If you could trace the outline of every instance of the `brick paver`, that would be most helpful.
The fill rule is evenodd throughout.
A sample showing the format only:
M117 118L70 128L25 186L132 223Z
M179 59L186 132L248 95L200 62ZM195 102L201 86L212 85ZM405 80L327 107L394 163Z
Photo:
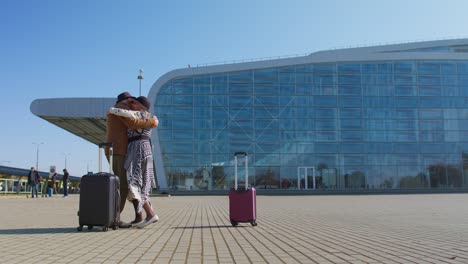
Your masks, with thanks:
M153 204L160 217L160 221L143 229L122 229L114 231L102 232L96 229L77 232L78 218L78 196L30 199L14 197L0 197L0 263L288 263L468 263L468 194L427 194L415 195L257 196L258 226L252 227L248 224L241 224L237 227L232 227L228 219L228 196L188 196L152 197ZM128 203L123 215L123 220L130 220L134 216Z

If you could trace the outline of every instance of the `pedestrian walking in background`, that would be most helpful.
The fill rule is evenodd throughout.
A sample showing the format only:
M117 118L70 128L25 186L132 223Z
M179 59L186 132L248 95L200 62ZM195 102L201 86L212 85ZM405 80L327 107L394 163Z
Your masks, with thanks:
M57 174L58 173L54 172L51 177L52 183L53 194L57 194L56 183L57 178Z
M67 170L68 169L63 169L63 192L64 196L62 197L68 197L68 186L69 174Z

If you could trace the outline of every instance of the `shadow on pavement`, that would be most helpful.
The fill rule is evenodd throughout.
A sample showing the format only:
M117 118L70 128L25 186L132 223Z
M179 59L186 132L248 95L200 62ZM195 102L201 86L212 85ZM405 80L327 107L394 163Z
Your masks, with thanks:
M247 225L243 226L239 226L235 227L231 225L223 225L225 226L219 225L215 225L213 226L193 226L177 227L173 227L173 229L193 229L214 228L239 228L250 227Z
M20 235L39 234L49 234L70 233L79 233L76 227L68 227L66 228L34 228L14 229L0 229L0 235Z

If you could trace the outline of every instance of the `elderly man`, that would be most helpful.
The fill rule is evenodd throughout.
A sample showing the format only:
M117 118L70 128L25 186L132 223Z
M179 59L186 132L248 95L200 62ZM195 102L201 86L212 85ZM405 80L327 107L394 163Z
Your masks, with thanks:
M126 200L128 193L128 186L126 172L124 165L128 142L127 131L129 129L155 128L158 124L158 120L156 116L150 119L134 119L126 117L114 115L107 112L107 121L106 142L113 144L113 173L118 176L120 180L120 212L122 212L125 206ZM129 110L131 105L136 102L136 98L126 91L118 95L116 104L113 106L116 108L120 108ZM131 223L125 223L121 221L118 227L127 228L131 227ZM109 153L107 148L106 154L108 158Z

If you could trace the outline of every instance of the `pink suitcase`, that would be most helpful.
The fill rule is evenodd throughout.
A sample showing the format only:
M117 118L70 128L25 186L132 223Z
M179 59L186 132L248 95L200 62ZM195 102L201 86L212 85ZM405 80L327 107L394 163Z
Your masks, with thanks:
M234 155L234 160L235 164L234 169L234 181L235 179L234 187L229 191L229 195L230 221L233 226L237 226L239 223L244 222L251 223L252 226L256 226L256 190L252 187L248 188L248 156L246 152L236 152ZM238 188L237 173L238 156L243 156L245 161L245 181L244 188Z

